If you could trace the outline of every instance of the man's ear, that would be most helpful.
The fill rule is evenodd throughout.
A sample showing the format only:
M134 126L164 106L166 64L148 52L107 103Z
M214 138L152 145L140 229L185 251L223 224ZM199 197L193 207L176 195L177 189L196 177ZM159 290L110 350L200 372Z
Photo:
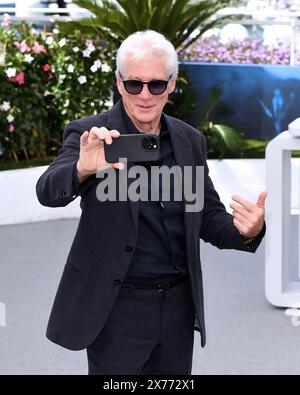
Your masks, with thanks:
M170 80L168 87L168 93L170 94L174 92L176 85L176 79L171 81Z
M116 85L119 93L122 97L123 89L123 85L121 80L117 75L116 77Z

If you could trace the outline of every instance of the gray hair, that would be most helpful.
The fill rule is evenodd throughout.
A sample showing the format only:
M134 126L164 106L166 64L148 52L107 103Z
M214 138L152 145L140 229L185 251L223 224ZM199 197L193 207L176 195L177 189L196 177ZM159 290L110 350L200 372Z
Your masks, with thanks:
M126 72L125 68L126 66L126 59L130 56L135 60L144 59L148 59L152 57L165 58L166 62L166 71L169 76L172 76L172 80L176 80L178 73L178 57L175 49L171 42L162 34L152 30L146 30L144 31L139 31L132 34L125 39L120 46L117 53L117 63L116 76L118 77L120 72L123 76Z

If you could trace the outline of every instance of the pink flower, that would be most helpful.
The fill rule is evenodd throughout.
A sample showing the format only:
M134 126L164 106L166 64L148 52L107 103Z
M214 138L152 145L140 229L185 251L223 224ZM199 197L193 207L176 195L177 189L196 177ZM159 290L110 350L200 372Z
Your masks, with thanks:
M91 40L89 39L85 41L85 45L88 47L93 46L93 40Z
M45 64L43 67L43 69L46 73L47 72L51 70L51 66L49 64Z
M16 76L15 78L17 83L20 85L23 85L25 82L25 73L22 71L20 71Z
M10 26L11 24L11 16L8 14L4 14L3 18L3 22L1 24L3 28L6 28Z
M13 133L15 130L15 126L13 124L9 124L9 125L8 129L9 133Z
M36 42L32 48L33 52L36 54L42 53L46 53L46 50L44 46L37 43Z
M25 41L20 42L22 43L16 42L15 43L16 47L18 48L21 53L30 52L30 48L29 47L26 43Z
M25 82L25 73L22 71L20 71L15 77L11 77L10 80L12 82L20 84L18 85L23 85Z

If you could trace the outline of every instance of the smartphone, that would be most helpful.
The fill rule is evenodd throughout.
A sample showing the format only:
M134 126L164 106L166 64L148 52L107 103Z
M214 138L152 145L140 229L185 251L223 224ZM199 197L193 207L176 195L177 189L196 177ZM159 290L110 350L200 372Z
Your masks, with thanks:
M117 138L113 139L112 145L109 145L104 142L104 146L105 158L108 163L114 163L119 162L120 158L126 158L128 162L140 162L157 161L160 157L160 140L158 135L154 134L122 134Z

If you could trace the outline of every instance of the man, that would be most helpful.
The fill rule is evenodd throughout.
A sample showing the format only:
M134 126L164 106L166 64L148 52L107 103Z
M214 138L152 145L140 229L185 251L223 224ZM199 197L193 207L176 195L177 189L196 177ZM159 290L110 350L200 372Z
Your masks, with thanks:
M205 343L205 334L202 281L199 251L199 237L217 247L255 252L265 232L264 215L265 192L261 193L255 205L236 195L232 204L233 216L226 211L208 175L205 140L203 134L183 122L162 113L170 93L174 90L178 71L177 55L172 44L156 31L147 31L134 33L124 41L118 50L116 76L118 89L122 99L109 112L72 122L65 129L62 148L57 158L37 182L37 195L41 204L52 207L65 206L80 195L82 212L78 228L71 248L54 303L46 335L50 340L72 350L87 349L89 374L191 374L194 329L200 330L203 347ZM156 166L204 167L204 205L201 211L188 211L186 200L178 201L173 197L168 201L162 198L163 179L159 186L159 201L98 201L96 192L100 181L96 176L97 172L112 168L119 177L124 169L124 162L110 164L105 161L104 143L111 144L122 133L155 133L159 135L161 147L161 157ZM145 168L150 172L151 164L144 163ZM174 182L170 184L174 190Z

